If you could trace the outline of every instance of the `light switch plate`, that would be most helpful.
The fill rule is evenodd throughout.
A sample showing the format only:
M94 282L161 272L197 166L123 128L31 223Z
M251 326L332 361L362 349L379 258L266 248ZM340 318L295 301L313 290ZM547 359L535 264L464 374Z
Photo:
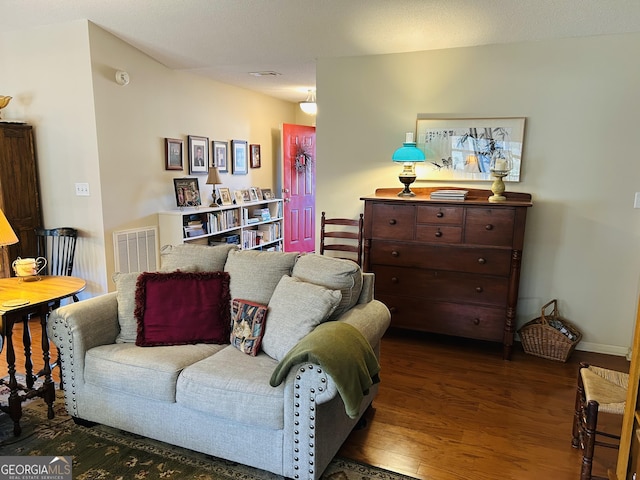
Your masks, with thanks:
M75 183L75 188L76 196L90 196L89 185L88 183Z

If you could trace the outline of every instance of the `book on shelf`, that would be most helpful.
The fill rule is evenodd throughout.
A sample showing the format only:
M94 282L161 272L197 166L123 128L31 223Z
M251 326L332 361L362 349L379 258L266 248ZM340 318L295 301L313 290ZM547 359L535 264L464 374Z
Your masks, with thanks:
M460 190L450 189L448 190L438 190L431 192L430 197L431 199L448 200L463 200L467 198L468 192L467 190Z
M267 221L271 220L271 214L269 208L261 208L259 209L254 209L252 213L253 217L257 217L258 218L262 221Z

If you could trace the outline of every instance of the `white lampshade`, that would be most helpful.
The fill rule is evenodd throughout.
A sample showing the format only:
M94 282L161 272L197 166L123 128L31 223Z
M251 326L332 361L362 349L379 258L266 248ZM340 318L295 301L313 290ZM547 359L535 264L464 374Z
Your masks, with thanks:
M303 112L309 115L317 115L317 109L316 96L314 91L308 90L308 95L306 100L302 102L299 102L300 107Z

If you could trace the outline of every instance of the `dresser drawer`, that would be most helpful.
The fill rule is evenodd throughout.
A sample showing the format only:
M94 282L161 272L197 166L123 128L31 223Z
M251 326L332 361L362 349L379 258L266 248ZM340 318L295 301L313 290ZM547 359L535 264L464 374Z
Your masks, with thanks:
M515 213L515 209L495 208L468 208L466 214L464 232L464 243L470 244L481 245L510 246L513 241L513 225Z
M372 233L372 238L404 240L413 240L414 236L415 220L415 207L410 205L400 205L374 204L372 208L372 222L375 227Z
M440 206L417 206L417 223L449 224L450 225L461 225L463 217L464 210L462 207Z
M436 243L462 243L462 227L460 226L432 225L424 224L420 224L416 226L416 240L421 242Z
M490 275L509 276L511 269L511 249L484 248L456 246L413 244L402 242L380 241L372 240L370 252L370 266L375 264L422 268L484 274Z
M380 265L373 265L372 271L376 274L376 294L395 295L410 297L426 298L433 300L501 306L507 302L508 282L507 277L500 277L444 271Z
M503 341L505 319L505 309L431 301L424 299L378 294L377 299L383 302L391 311L391 326L401 328L484 340L493 341Z

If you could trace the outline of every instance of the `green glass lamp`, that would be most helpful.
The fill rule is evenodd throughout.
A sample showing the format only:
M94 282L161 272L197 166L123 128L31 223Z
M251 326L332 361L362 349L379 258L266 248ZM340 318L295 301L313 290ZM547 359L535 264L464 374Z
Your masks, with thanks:
M415 193L410 190L409 186L416 180L415 162L425 162L425 156L422 150L418 149L414 140L413 132L407 132L405 140L402 147L398 149L393 153L392 160L395 162L403 162L403 168L399 175L399 179L404 185L404 189L397 195L401 197L408 197L415 196Z

